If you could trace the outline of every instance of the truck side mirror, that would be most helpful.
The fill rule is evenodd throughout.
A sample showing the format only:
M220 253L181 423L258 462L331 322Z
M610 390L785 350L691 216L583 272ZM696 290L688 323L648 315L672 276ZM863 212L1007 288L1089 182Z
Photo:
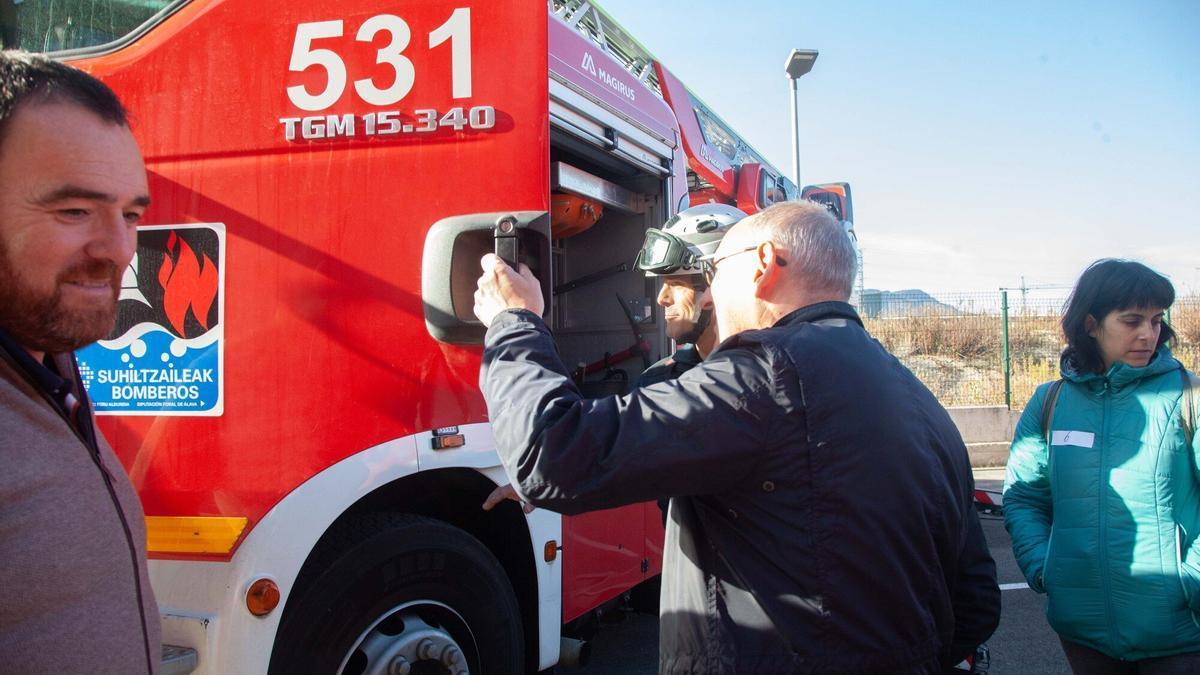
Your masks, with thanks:
M769 202L765 203L763 198L765 193L762 187L762 183L767 175L760 163L748 163L741 164L737 176L736 205L738 209L749 215L753 215L770 204Z
M746 162L738 170L736 207L751 216L777 202L786 201L788 197L785 182L782 177L773 175L770 170L759 163Z
M853 223L853 217L851 191L849 184L845 182L804 186L801 192L801 199L813 201L825 205L839 221Z
M486 330L473 314L475 285L481 273L479 261L488 252L499 252L506 258L515 255L520 262L528 265L541 284L543 296L549 311L551 292L550 247L550 221L548 213L543 211L521 211L471 214L441 219L430 228L425 239L422 262L422 298L427 329L434 338L442 342L458 344L481 344Z

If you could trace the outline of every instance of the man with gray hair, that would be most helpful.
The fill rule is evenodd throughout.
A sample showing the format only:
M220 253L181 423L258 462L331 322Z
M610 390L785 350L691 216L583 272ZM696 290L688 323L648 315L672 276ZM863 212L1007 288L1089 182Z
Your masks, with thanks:
M570 379L543 321L540 287L525 265L515 271L493 256L484 256L474 312L488 327L481 380L501 459L521 495L534 505L569 514L671 496L660 610L660 673L938 673L960 661L991 634L999 620L999 588L973 502L973 480L965 447L952 421L926 388L867 334L848 300L855 271L855 251L839 223L819 204L805 202L777 204L735 225L705 262L721 344L703 363L674 380L643 387L626 396L584 401Z
M113 328L122 274L135 252L137 225L149 202L146 172L121 103L108 87L81 71L43 57L0 50L0 468L0 671L27 673L154 673L160 658L160 619L147 573L145 520L139 500L120 462L97 430L72 351L107 336Z

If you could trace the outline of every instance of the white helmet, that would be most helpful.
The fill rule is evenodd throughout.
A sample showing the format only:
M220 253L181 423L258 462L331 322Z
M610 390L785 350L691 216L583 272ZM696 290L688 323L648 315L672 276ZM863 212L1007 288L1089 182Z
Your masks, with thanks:
M647 230L644 242L637 258L637 266L649 276L664 275L698 275L704 273L700 258L714 254L727 230L748 215L738 209L724 204L710 203L689 208L676 214L666 221L661 229L653 228Z

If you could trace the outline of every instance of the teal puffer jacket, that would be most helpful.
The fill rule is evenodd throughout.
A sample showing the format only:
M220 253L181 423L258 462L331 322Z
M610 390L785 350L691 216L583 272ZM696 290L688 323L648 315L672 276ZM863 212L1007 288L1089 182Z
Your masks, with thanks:
M1196 451L1200 438L1186 440L1181 419L1182 367L1164 345L1146 367L1137 368L1118 362L1106 374L1080 374L1062 365L1063 384L1050 426L1053 435L1048 449L1042 425L1042 409L1050 384L1039 387L1020 418L1011 448L1004 493L1005 518L1016 558L1032 590L1048 593L1047 619L1061 637L1128 661L1200 650L1200 475Z

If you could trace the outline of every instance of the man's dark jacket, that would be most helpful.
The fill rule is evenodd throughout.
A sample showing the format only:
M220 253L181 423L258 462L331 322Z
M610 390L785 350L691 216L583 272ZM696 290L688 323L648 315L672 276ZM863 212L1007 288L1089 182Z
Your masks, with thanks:
M969 654L998 624L1000 601L995 572L973 504L973 481L966 449L952 421L927 389L865 332L849 304L829 302L798 309L769 329L744 332L726 341L700 365L674 380L640 388L626 396L584 401L556 354L553 339L541 319L523 310L502 312L486 335L482 383L501 459L524 497L537 506L569 514L672 496L665 552L660 630L661 673L934 673Z
M641 374L636 382L636 386L641 387L677 378L703 361L699 351L695 344L686 343L679 346L675 353L654 363Z
M699 351L694 343L686 343L679 346L675 353L658 361L645 370L636 381L636 387L642 387L677 378L703 361ZM669 510L669 497L656 500L662 515L662 521L665 529Z

